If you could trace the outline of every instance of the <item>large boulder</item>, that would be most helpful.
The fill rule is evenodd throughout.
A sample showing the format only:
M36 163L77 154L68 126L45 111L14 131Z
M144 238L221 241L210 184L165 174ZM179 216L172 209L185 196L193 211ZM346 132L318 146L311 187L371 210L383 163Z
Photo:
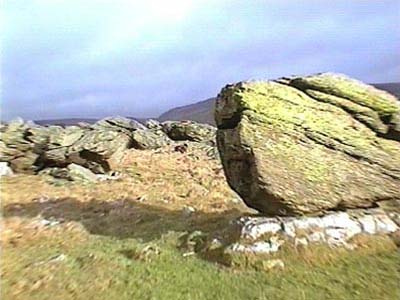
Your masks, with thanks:
M242 82L224 87L217 99L215 116L218 127L217 142L228 183L243 199L247 205L266 214L289 215L320 214L328 210L374 206L377 201L391 199L400 199L400 102L392 95L342 75L326 73L303 77L284 78L276 81L258 82Z

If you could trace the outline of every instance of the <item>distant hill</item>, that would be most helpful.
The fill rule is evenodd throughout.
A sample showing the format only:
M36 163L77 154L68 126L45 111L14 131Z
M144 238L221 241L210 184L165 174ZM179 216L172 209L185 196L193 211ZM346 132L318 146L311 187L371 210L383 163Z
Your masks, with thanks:
M210 98L205 100L192 104L175 108L168 111L160 115L158 119L161 121L172 120L191 120L196 121L201 123L205 123L215 125L213 112L216 98Z
M210 98L206 100L180 107L174 108L162 114L157 118L159 121L174 120L191 120L212 125L215 125L214 116L213 112L216 98ZM40 125L62 125L60 126L74 125L80 122L95 123L99 119L87 118L69 118L66 119L38 120L34 122ZM381 83L372 85L380 89L385 90L394 95L400 99L400 83ZM148 119L128 117L143 123Z
M400 82L396 82L398 83L385 83L373 84L374 86L378 88L386 91L394 95L399 99L400 99Z
M179 107L169 110L161 115L160 114L159 121L172 120L191 120L199 122L208 124L215 125L214 116L213 112L216 98L212 98L195 103L184 106ZM377 84L371 84L378 88L386 91L394 95L400 99L400 83L381 83Z

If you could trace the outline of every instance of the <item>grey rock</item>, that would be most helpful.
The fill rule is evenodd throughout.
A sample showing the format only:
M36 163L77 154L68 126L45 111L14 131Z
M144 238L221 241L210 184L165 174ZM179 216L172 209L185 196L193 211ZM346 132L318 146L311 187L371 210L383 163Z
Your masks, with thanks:
M149 129L153 129L162 130L162 126L160 122L156 120L152 119L150 119L145 122L145 126Z
M258 254L267 254L275 252L277 252L280 248L283 243L283 240L282 240L271 238L271 239L264 241L258 241L251 244L245 244L235 243L231 245L227 248L228 251L237 252L251 253Z
M24 173L35 174L41 170L57 178L66 177L62 170L72 163L86 168L97 174L105 174L110 170L113 158L121 156L125 150L130 148L143 149L155 149L169 145L172 141L163 130L161 124L154 120L147 121L148 128L137 121L121 117L108 117L92 125L63 127L59 126L41 126L18 119L1 126L0 151L0 161L7 162L13 171Z
M89 182L92 183L97 182L98 179L96 175L88 169L76 164L70 164L67 168L69 176L73 181Z
M144 130L138 129L140 130L137 130L132 133L133 147L134 148L143 150L148 149L156 149L167 145L171 142L167 135L162 132L161 130L145 129Z
M215 141L216 128L210 125L197 123L192 121L166 121L161 124L164 132L167 134L170 139L177 141L185 141L204 142Z
M98 128L98 127L115 130L121 130L126 132L126 131L130 132L136 130L142 130L147 128L144 125L139 122L135 120L126 118L124 117L117 116L115 117L108 117L101 120L97 122L93 125L93 128Z

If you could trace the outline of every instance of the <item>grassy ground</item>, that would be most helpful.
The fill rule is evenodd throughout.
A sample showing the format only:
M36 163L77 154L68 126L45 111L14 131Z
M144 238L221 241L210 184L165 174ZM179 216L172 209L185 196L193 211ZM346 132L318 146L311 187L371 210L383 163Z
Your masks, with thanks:
M183 154L167 150L159 151L133 151L128 153L118 167L125 176L121 181L100 183L96 185L85 185L73 184L57 186L48 182L50 178L22 175L3 179L1 195L3 216L1 242L1 299L275 299L358 299L362 300L398 299L400 295L400 255L395 245L389 238L379 237L358 241L359 247L354 251L326 249L322 247L286 251L273 258L281 258L285 264L284 270L265 270L257 259L246 257L239 258L241 262L229 268L196 255L186 256L186 251L180 247L182 234L196 230L211 234L225 228L230 221L241 215L253 213L237 200L226 184L219 163L209 159L199 150Z

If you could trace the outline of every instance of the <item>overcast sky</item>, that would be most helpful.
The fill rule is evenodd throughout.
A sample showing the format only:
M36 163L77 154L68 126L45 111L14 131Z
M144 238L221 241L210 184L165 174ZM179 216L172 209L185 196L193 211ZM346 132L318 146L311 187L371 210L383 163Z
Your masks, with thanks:
M195 102L215 96L225 84L248 79L270 79L287 75L331 71L344 73L367 82L387 82L400 81L400 0L352 0L319 1L249 0L245 1L223 0L166 0L162 1L146 0L3 0L1 9L2 31L2 118L6 120L18 116L29 119L80 117L103 117L109 115L148 117L156 116L170 108Z

